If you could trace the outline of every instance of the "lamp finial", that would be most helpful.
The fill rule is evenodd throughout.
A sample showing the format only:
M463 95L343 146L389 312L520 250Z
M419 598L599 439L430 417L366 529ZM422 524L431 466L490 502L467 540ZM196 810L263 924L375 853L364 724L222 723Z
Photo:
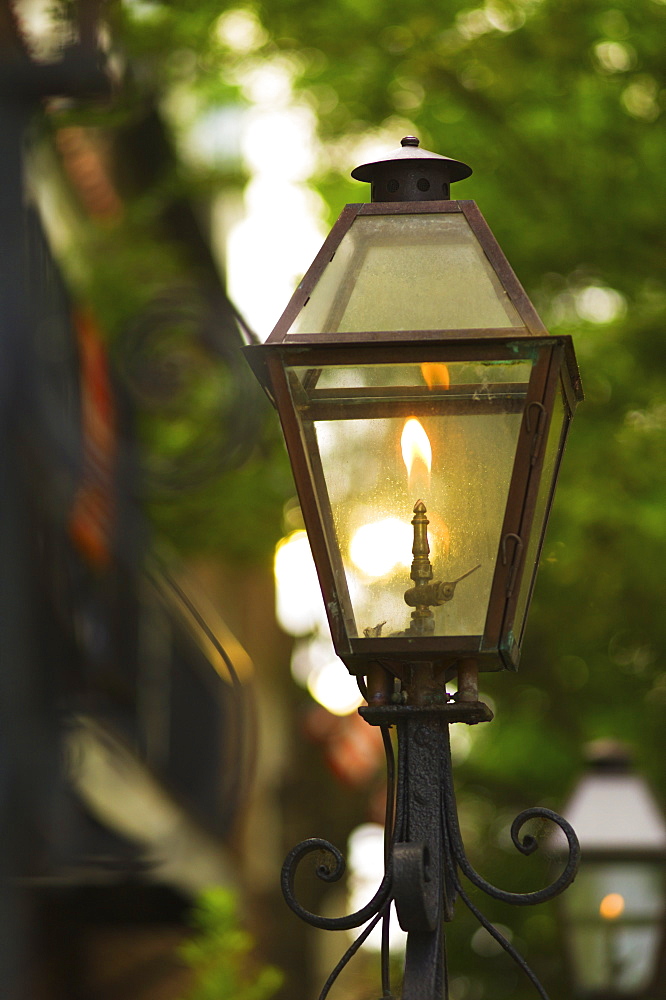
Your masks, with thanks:
M372 202L437 201L450 200L450 184L471 175L472 169L464 162L434 153L420 147L420 140L414 136L404 136L401 141L401 146L390 153L383 159L363 164L355 168L351 174L355 179L372 183Z

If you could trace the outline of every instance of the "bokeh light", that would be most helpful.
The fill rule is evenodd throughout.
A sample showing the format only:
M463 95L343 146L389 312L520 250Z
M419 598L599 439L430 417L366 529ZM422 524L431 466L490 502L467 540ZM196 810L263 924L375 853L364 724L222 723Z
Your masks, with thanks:
M276 588L276 616L281 627L288 633L294 636L303 636L314 633L322 624L327 630L327 623L319 588L319 583L306 532L300 529L290 533L277 544L274 560L274 569Z
M408 523L392 516L375 522L362 525L353 535L350 544L349 553L353 564L367 576L379 578L385 576L399 566L409 567L411 561L412 531Z
M602 918L609 920L615 920L621 916L625 908L625 901L623 896L618 893L608 893L601 901L599 908L599 912Z

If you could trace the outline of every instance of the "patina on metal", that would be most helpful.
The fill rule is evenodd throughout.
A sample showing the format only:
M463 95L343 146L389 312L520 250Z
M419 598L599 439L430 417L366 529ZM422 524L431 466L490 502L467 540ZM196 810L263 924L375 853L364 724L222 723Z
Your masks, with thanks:
M426 594L426 589L433 579L433 571L429 556L430 549L428 541L427 528L429 521L426 515L426 506L420 499L414 507L414 517L411 522L414 529L414 538L412 550L413 558L410 575L415 584L414 588L405 594L405 602L416 609L412 612L410 626L408 632L417 635L433 634L434 630L434 615L429 606L435 602L429 601L430 594Z
M404 634L421 635L432 634L434 630L434 616L431 608L443 605L453 599L457 584L480 568L479 564L453 581L444 582L438 581L433 582L433 569L429 557L430 550L427 532L429 521L426 516L427 509L423 501L419 500L414 507L414 517L411 523L414 529L413 556L410 577L416 585L405 592L404 599L407 605L415 609L411 616L412 620L408 629Z

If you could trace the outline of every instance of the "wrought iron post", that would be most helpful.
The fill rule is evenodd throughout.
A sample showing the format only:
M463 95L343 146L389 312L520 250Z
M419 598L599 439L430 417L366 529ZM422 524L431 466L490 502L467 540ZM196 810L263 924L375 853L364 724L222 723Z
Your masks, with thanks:
M329 930L347 930L367 924L325 982L318 999L325 1000L335 979L381 920L385 924L382 940L382 997L393 998L389 972L388 935L391 901L395 901L399 922L407 934L402 1000L448 1000L448 981L443 925L453 917L455 900L460 899L529 978L542 1000L549 1000L546 991L522 957L471 901L462 884L462 876L491 897L516 905L534 905L554 898L574 880L581 852L571 824L553 811L539 807L524 810L512 823L511 836L515 847L526 856L538 848L534 837L520 835L525 822L535 818L550 820L564 832L570 850L560 877L543 889L528 893L512 893L491 885L474 870L466 856L458 822L449 743L449 725L455 722L473 723L489 710L481 703L448 701L440 705L389 705L359 710L368 723L381 726L387 757L388 788L385 833L386 873L373 899L361 909L343 917L329 918L307 911L294 895L294 880L297 867L306 855L318 854L317 876L327 882L337 881L344 872L344 860L337 847L317 837L302 842L289 853L282 870L282 890L289 907L310 925ZM389 729L396 725L398 736L398 766L396 771Z
M446 963L443 933L443 920L450 918L454 896L453 886L446 883L446 854L445 833L442 822L443 790L441 767L445 752L446 725L442 726L436 716L405 718L399 725L399 739L406 758L405 767L407 806L405 810L405 828L393 852L393 894L400 924L408 933L402 1000L418 1000L422 997L448 997Z

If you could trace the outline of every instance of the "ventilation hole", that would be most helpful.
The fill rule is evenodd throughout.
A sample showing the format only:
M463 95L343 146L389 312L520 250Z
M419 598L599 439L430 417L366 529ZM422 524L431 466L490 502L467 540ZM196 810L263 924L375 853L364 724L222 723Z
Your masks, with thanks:
M417 187L419 190L424 192L430 190L430 182L425 178L420 178L417 182Z
M445 194L448 194L449 190L449 184L447 183L443 183L442 185L442 189Z
M387 185L387 189L389 193L394 193L398 190L399 186L399 182L397 180L393 179L388 181Z

